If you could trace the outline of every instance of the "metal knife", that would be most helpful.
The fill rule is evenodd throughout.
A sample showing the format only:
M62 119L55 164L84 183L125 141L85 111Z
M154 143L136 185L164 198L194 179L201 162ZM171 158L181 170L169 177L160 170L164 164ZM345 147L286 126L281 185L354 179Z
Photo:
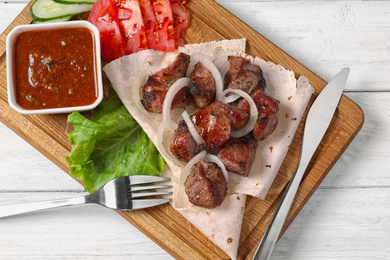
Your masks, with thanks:
M300 157L300 161L292 178L288 185L269 225L253 257L253 260L267 260L271 255L291 206L293 202L301 180L311 159L327 130L340 100L341 96L349 74L349 68L344 68L333 78L321 92L312 105L307 115L303 136L301 152Z

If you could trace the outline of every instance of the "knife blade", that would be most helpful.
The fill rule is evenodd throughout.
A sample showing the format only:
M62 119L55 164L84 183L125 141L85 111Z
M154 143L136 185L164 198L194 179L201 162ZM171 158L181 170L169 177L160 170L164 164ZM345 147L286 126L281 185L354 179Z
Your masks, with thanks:
M268 260L271 255L291 206L293 202L300 183L308 165L312 157L324 136L330 124L339 102L349 74L350 68L344 68L328 83L315 100L310 109L307 115L303 134L302 145L299 163L291 180L288 185L265 233L252 259L255 260Z

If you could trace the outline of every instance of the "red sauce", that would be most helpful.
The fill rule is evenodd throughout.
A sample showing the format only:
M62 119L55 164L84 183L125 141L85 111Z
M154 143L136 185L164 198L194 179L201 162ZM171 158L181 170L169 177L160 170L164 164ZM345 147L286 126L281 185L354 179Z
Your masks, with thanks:
M15 43L15 86L16 100L19 105L26 109L37 109L69 107L89 105L95 102L97 98L97 79L96 75L94 41L93 34L88 28L74 28L52 29L34 31L26 31L17 36Z

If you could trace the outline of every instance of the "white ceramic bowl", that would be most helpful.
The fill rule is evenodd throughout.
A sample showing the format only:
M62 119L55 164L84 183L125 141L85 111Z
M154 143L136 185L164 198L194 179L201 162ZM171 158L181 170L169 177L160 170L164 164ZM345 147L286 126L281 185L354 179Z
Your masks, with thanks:
M75 111L81 111L90 110L96 107L103 99L103 89L100 52L100 37L99 30L92 24L87 21L68 21L70 22L49 23L35 24L21 25L16 27L8 34L6 42L6 51L7 81L8 101L10 106L19 113L26 114L48 114L69 113ZM80 27L89 29L92 33L94 42L93 45L95 49L94 51L95 81L96 99L92 104L79 106L75 106L52 108L26 109L17 103L16 93L17 89L15 83L15 55L17 55L15 48L15 43L18 36L22 33L28 31L47 30L61 28L76 28L80 28Z

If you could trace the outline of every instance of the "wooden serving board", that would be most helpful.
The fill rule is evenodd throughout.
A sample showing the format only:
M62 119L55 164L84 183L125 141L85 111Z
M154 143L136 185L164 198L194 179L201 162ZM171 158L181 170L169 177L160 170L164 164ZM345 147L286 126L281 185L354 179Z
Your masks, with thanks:
M247 53L277 63L295 72L297 77L305 75L316 90L310 104L327 83L254 30L212 0L193 0L186 6L192 11L192 21L186 37L186 43L196 43L215 40L242 38L247 38ZM32 145L67 173L68 167L64 157L69 155L71 147L67 139L68 127L66 123L67 114L55 115L21 115L10 108L7 101L6 78L6 58L5 47L6 37L10 30L17 25L31 23L32 19L29 13L30 3L11 24L0 37L0 120L6 125ZM131 212L117 212L152 239L174 257L178 259L228 259L227 255L209 240L169 205ZM327 133L308 168L285 224L282 232L284 232L302 208L363 125L364 117L362 110L346 96L342 96L338 109ZM303 119L283 164L265 200L248 197L244 217L239 246L238 259L251 259L264 232L267 227L284 190L296 167L298 162L303 126Z

